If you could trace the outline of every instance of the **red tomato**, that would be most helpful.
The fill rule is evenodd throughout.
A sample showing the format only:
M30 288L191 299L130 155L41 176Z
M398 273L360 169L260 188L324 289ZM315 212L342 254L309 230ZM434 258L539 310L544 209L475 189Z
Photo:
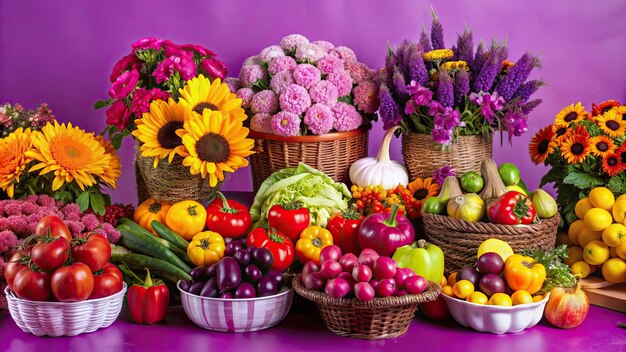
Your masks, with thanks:
M31 256L33 263L43 270L48 271L53 271L63 265L68 260L70 251L70 245L68 240L63 237L54 237L56 238L43 237L40 242L34 245L31 251Z
M63 237L67 240L71 242L72 238L71 232L61 219L55 216L45 216L40 220L36 226L35 233L37 235L47 235L49 231L51 237Z
M123 286L123 277L121 271L114 265L110 263L107 263L102 270L94 274L94 287L89 299L95 299L109 296L122 290Z
M77 262L71 265L58 268L51 276L51 286L54 297L61 302L73 302L86 300L91 294L94 288L94 277L89 267L85 263Z
M88 265L92 272L96 272L102 269L109 260L111 255L111 248L109 243L106 238L101 235L94 233L89 234L82 234L77 238L78 244L72 247L71 252L72 257L75 261L84 263Z
M19 298L35 301L45 301L50 297L51 289L51 280L49 272L40 271L36 271L28 267L24 267L14 277L12 289Z
M4 276L9 287L13 289L12 285L15 277L23 268L27 268L27 262L23 261L26 256L18 251L14 253L7 263L5 267L5 271Z

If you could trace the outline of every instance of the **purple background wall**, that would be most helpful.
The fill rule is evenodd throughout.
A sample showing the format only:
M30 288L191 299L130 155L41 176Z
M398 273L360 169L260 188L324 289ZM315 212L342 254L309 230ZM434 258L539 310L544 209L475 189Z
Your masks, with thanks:
M147 1L108 0L106 6L81 0L65 1L34 1L4 0L0 3L0 102L19 102L29 109L46 101L59 120L76 123L88 130L99 132L104 128L104 111L92 111L92 103L107 96L109 73L115 62L129 51L130 43L141 37L154 36L170 39L178 43L200 43L214 50L227 65L231 75L237 75L243 60L288 34L299 33L313 39L323 39L353 48L360 60L373 67L383 66L387 43L398 44L405 38L417 39L423 23L430 25L430 3L434 6L444 26L447 44L451 44L464 25L474 29L475 37L487 40L508 38L511 57L515 60L526 50L540 54L545 68L534 76L542 76L549 85L539 92L545 102L531 115L529 132L511 145L495 143L494 151L497 161L514 161L518 163L529 186L535 188L546 169L532 165L527 154L528 141L538 129L549 123L563 106L580 100L590 109L592 103L611 98L626 101L626 70L624 65L626 36L626 2L619 0L590 1L582 0L531 0L519 1L483 0L461 1L375 1L339 0L305 1L276 0L254 1ZM129 138L122 148L123 172L119 188L112 193L114 201L135 202L135 182L132 164L132 142ZM229 190L251 190L249 168L233 174L223 188ZM379 123L374 129L370 141L370 153L375 155L382 133ZM392 151L394 159L401 159L398 141L393 141Z

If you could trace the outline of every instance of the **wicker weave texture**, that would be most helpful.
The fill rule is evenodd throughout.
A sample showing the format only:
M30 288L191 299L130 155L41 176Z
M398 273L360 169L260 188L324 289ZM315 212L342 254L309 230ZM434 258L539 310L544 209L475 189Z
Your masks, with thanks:
M282 137L250 131L250 136L255 139L255 154L250 155L250 160L254 191L256 193L264 180L277 171L284 168L295 167L302 162L323 172L336 181L350 184L349 173L350 166L357 160L367 156L368 148L368 129L362 129L354 131L334 133L322 136Z
M293 278L293 286L297 293L303 297L315 303L327 328L338 335L370 340L396 337L402 335L407 331L417 309L418 304L436 300L442 288L436 283L430 282L428 288L420 294L415 295L395 296L383 298L375 298L368 302L362 302L354 298L333 298L322 292L306 289L301 282L301 273Z
M441 145L434 143L430 134L422 134L411 132L402 136L402 155L411 180L417 178L431 177L434 171L446 165L449 165L456 170L457 174L469 171L478 171L483 160L492 159L492 150L493 138L491 134L486 138L479 136L459 136L456 143L450 146L450 151L441 151Z
M469 222L462 220L456 220L447 216L423 213L423 218L426 235L428 241L438 246L443 250L445 257L445 269L449 274L466 266L474 266L476 262L476 255L479 245L484 241L490 238L496 238L507 242L515 252L522 251L523 249L540 247L544 249L554 248L559 223L561 219L558 215L531 225L518 225L514 226L480 222Z

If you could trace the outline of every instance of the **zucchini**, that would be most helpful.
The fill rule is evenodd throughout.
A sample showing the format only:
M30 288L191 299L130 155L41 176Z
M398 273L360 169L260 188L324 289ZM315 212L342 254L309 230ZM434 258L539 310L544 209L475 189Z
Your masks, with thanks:
M151 224L154 231L162 238L168 241L177 247L186 252L189 242L184 239L179 235L157 220L153 220Z
M170 242L166 238L162 238L155 236L155 235L139 225L135 222L127 218L121 218L120 223L129 227L132 231L143 234L152 238L171 251L184 262L189 265L193 265L188 257L186 251L186 247L180 248ZM166 227L165 226L161 224L162 227ZM181 237L180 239L184 241ZM170 232L172 231L168 229Z
M189 265L193 265L186 252L177 247L171 243L162 238L153 237L160 243L160 244L167 248L171 251L180 259L184 262Z
M190 272L192 269L170 250L162 245L155 237L135 230L125 224L121 224L116 228L121 234L120 243L129 249L160 259L164 260L176 266L186 272Z
M124 256L123 262L131 268L138 270L143 270L147 268L164 274L164 276L171 279L184 280L188 281L192 280L191 276L186 272L164 260L154 258L141 254L128 254Z
M110 261L114 263L121 263L122 258L123 259L124 255L134 253L127 248L120 245L117 245L111 244L111 257Z

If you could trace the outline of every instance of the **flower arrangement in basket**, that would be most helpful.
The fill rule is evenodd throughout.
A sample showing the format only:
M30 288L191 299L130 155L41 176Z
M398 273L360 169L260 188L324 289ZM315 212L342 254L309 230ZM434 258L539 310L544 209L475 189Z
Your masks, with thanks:
M542 164L552 167L541 180L542 186L553 182L558 192L557 202L567 224L573 223L577 218L575 208L578 201L588 196L590 191L597 186L606 186L617 196L626 193L626 147L624 143L626 127L626 106L614 100L608 100L598 105L592 104L592 111L588 112L580 102L565 107L556 116L554 123L543 128L532 138L529 147L530 159L536 164Z
M174 202L189 199L204 201L213 198L227 172L232 172L248 164L246 157L251 154L253 141L245 138L249 130L243 127L243 121L247 118L240 99L230 92L227 85L221 81L226 75L226 67L211 50L195 44L177 45L168 40L145 38L132 44L132 52L116 64L111 75L110 100L96 102L95 108L111 105L107 111L107 131L118 148L123 137L131 134L137 141L136 167L139 201L149 198Z
M544 83L540 80L527 80L533 69L540 66L539 58L527 52L514 63L508 60L507 43L492 42L491 46L480 42L475 50L472 31L466 30L458 36L456 44L449 49L445 45L442 25L434 13L430 37L423 31L418 42L405 41L393 51L390 47L386 60L383 78L379 94L380 102L379 114L386 130L398 124L404 127L403 154L411 177L428 177L435 170L447 164L461 172L478 169L481 161L492 156L491 135L494 131L507 132L510 138L526 133L528 115L542 100L530 98ZM441 153L442 148L450 153Z

